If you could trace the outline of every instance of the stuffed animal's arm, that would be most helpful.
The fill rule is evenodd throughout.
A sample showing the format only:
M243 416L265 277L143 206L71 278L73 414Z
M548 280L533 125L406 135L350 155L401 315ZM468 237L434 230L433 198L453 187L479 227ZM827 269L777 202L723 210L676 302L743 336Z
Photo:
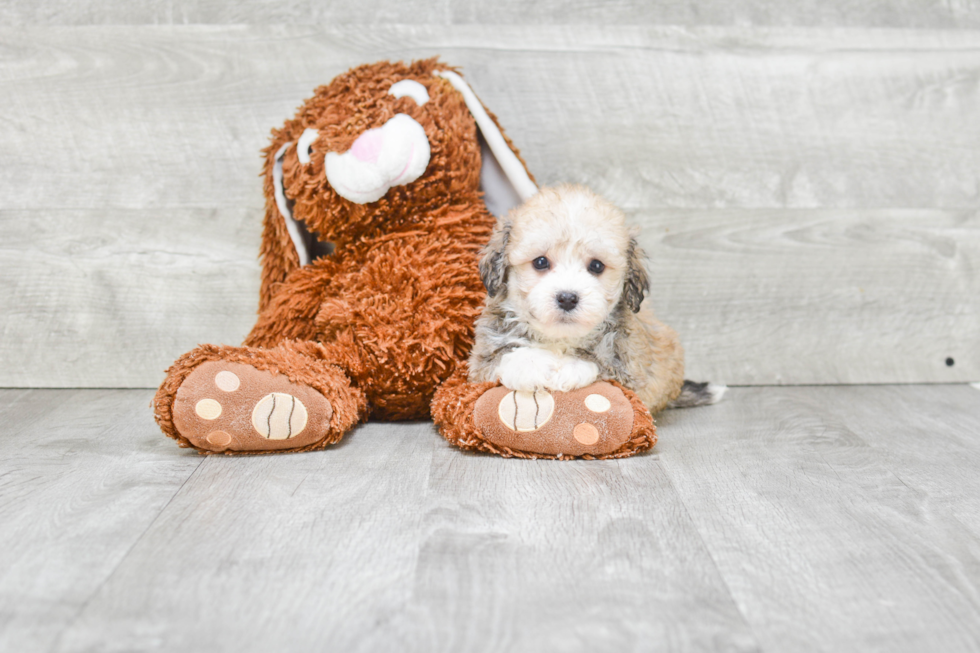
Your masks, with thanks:
M315 340L317 335L315 319L320 308L334 272L326 266L308 266L297 270L288 276L284 282L275 285L270 299L264 308L260 309L258 320L245 341L245 345L256 347L272 347L285 340Z

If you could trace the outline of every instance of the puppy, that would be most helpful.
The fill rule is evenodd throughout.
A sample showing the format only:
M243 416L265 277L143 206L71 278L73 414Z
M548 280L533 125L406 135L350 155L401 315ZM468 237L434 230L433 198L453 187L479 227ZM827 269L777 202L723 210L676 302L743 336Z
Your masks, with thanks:
M655 318L645 298L649 285L641 251L620 210L581 185L564 185L543 190L501 219L483 255L479 270L489 296L476 325L475 343L469 362L470 382L499 381L509 389L530 392L541 388L565 392L589 385L599 379L614 379L635 392L653 414L665 408L704 405L719 401L726 387L684 380L684 352L675 332Z

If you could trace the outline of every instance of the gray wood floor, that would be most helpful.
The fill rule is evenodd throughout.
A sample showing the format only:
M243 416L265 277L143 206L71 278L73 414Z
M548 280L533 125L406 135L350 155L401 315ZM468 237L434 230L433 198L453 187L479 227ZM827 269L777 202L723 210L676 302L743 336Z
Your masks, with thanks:
M980 391L967 385L735 388L721 405L663 414L659 420L661 443L648 455L622 461L555 463L461 454L439 439L430 423L366 424L330 452L247 458L198 457L163 439L150 419L150 390L1 390L0 401L0 650L7 651L537 651L728 650L791 651L977 651L980 645Z

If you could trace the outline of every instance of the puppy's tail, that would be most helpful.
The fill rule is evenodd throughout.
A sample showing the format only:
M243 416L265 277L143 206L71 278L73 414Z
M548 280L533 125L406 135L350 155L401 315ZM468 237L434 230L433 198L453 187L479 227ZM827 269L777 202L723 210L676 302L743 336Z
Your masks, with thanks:
M680 395L667 406L669 408L684 408L702 406L717 403L723 396L727 390L727 386L719 384L715 384L707 382L695 382L688 380L684 380Z

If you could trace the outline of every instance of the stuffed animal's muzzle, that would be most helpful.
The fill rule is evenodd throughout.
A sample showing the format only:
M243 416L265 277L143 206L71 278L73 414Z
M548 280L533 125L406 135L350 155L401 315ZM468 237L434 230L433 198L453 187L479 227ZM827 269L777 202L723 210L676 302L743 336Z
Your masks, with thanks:
M406 114L397 114L386 122L382 127L368 130L361 134L346 153L340 154L332 152L327 153L325 160L326 179L339 195L350 201L361 204L377 201L386 194L390 187L408 184L419 178L425 171L430 158L430 145L422 125Z

